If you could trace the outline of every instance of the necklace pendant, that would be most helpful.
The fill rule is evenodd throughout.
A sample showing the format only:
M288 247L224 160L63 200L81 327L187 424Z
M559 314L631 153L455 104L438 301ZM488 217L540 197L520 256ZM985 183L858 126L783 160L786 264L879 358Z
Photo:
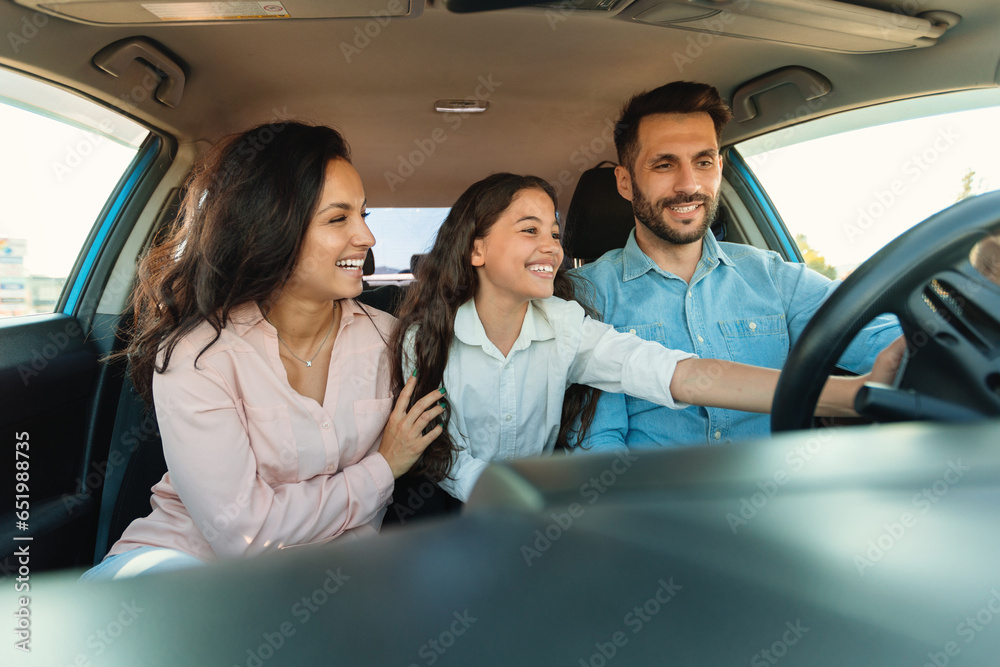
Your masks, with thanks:
M311 361L307 361L305 362L307 367L311 367L312 366L312 362Z

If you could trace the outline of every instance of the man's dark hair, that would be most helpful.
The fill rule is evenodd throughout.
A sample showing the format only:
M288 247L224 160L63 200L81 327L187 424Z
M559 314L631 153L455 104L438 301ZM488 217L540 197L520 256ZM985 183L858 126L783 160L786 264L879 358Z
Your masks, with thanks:
M704 112L709 114L713 121L717 137L720 142L723 129L732 116L731 110L713 86L700 83L679 81L670 83L652 90L634 95L623 107L615 128L615 144L620 164L625 167L632 173L639 153L638 132L640 121L647 116L657 114L678 113L683 114Z

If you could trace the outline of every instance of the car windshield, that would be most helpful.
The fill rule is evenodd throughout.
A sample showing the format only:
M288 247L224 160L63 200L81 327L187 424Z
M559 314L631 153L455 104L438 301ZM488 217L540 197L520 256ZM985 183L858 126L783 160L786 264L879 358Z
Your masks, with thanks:
M700 665L924 665L938 667L994 666L1000 653L997 510L1000 502L1000 3L995 0L221 0L3 0L0 11L0 443L5 452L0 576L8 594L0 665L156 666L402 665L426 667ZM449 239L481 235L427 258L445 220Z

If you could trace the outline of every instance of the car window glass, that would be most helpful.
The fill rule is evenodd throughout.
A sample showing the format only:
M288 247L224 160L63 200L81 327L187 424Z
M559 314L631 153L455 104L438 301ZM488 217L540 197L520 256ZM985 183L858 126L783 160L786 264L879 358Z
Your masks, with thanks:
M832 278L842 278L902 232L961 199L1000 188L1000 162L995 158L1000 148L1000 100L993 91L978 91L889 104L836 115L737 144L737 148L768 194L809 265Z
M373 252L375 260L375 274L364 279L371 285L394 284L405 284L411 281L414 258L429 251L434 242L438 230L448 213L449 208L370 208L367 223L377 242Z
M101 106L50 85L0 69L0 235L0 317L53 312L75 262L104 205L133 160L148 131L141 126Z

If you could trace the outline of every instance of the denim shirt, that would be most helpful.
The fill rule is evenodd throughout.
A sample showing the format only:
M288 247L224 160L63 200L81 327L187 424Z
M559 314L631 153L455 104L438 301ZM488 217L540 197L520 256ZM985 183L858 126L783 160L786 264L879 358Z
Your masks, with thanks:
M786 262L776 253L741 244L719 242L709 234L704 237L702 255L690 283L660 268L637 246L634 228L624 248L610 251L596 261L571 271L590 282L579 289L581 299L590 303L603 319L620 331L632 333L674 349L696 353L699 357L721 359L781 370L790 349L814 313L839 284L799 263ZM692 406L682 410L670 410L632 396L604 393L584 446L592 450L721 443L769 436L771 416L723 409ZM866 326L845 351L837 365L855 373L869 372L877 354L902 332L894 315L881 315Z

